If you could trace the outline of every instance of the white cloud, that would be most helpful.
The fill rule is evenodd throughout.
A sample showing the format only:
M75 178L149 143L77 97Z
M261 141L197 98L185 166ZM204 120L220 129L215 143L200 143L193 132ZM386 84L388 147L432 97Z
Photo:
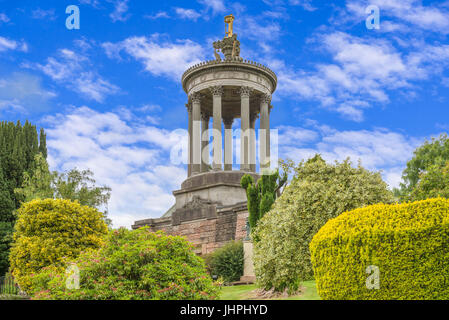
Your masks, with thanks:
M129 19L130 15L131 14L127 14L129 7L128 9L128 4L129 0L115 0L113 1L114 7L114 11L110 14L110 18L111 18L113 22L119 21L123 22Z
M145 15L144 18L152 20L154 20L162 18L170 18L170 17L167 12L163 11L160 11L153 15Z
M68 49L61 49L55 57L48 57L46 64L25 64L24 66L39 70L58 83L65 85L66 87L79 93L88 99L99 102L103 102L108 95L116 94L120 90L117 86L104 79L93 70L92 63L87 55L84 55Z
M198 2L204 5L207 11L211 10L214 15L220 13L222 13L226 11L226 7L223 0L199 0Z
M5 14L4 13L0 13L0 22L2 22L6 23L10 21L9 17Z
M201 18L201 14L196 11L192 9L188 9L176 7L175 10L176 13L180 18L185 19L196 21L200 16Z
M423 43L409 51L399 51L388 40L369 37L362 38L338 31L315 35L308 43L320 45L316 48L333 59L327 63L317 63L312 70L295 70L291 66L287 66L282 60L272 59L266 62L278 73L279 85L278 90L280 94L295 96L300 99L320 101L321 106L337 112L347 119L360 122L364 120L364 110L376 104L384 105L390 102L390 95L393 90L404 90L408 95L413 94L416 89L416 83L429 78L442 75L449 65L449 46L440 44L431 45Z
M24 42L18 42L14 40L11 40L7 38L3 37L0 36L0 52L6 51L9 50L16 50L24 52L27 52L28 50L28 45Z
M43 19L54 20L57 18L55 13L55 9L50 9L46 10L39 8L37 9L32 11L32 15L31 15L33 19Z
M188 67L203 60L204 58L204 48L200 45L190 40L177 40L176 42L164 41L157 33L149 37L130 37L118 43L112 43L108 42L103 44L104 49L110 58L119 58L122 50L127 54L143 64L146 71L158 76L166 76L178 82L181 75Z
M279 127L279 150L281 158L290 158L296 161L300 161L311 157L318 153L322 155L325 160L330 161L338 160L343 162L348 156L355 165L360 159L363 166L370 170L382 170L384 178L391 188L398 186L407 161L413 156L413 152L424 140L420 138L410 137L401 133L395 132L385 129L363 130L349 130L339 131L326 126L322 127L316 124L312 129L307 129L299 127Z
M382 21L384 17L390 17L396 19L401 22L409 25L408 29L406 28L395 29L408 32L411 31L415 28L433 32L439 32L445 34L449 34L449 8L439 7L437 3L433 3L426 6L423 5L421 0L350 0L345 4L348 11L346 19L350 19L365 20L367 16L364 11L368 5L375 5L379 7ZM383 21L381 23L381 30L384 26ZM390 27L392 26L387 24L386 27Z
M74 108L65 114L60 114L45 119L49 152L49 163L53 170L68 170L74 167L82 169L91 169L94 173L98 184L110 186L112 190L112 195L109 207L109 213L115 227L124 226L129 227L136 220L160 216L173 205L174 201L172 190L179 188L186 175L185 168L169 163L169 153L171 148L185 138L183 135L155 127L138 125L133 120L126 120L117 113L109 112L103 113L95 111L87 107Z

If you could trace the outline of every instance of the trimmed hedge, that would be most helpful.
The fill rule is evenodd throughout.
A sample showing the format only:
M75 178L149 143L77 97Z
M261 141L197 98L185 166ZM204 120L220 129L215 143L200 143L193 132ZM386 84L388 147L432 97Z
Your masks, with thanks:
M314 237L310 245L311 257L319 295L324 299L405 299L409 300L422 299L449 299L449 199L437 198L410 203L389 205L381 204L366 207L347 212L327 222ZM368 289L373 279L374 273L371 265L379 270L379 288Z

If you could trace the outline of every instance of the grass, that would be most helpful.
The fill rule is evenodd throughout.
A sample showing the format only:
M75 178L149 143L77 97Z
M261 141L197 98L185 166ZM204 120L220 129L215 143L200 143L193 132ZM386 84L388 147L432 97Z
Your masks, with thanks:
M248 294L253 290L257 289L257 285L251 284L253 285L240 285L223 287L222 292L220 298L222 300L248 300ZM305 288L304 292L299 295L291 296L284 300L320 300L319 296L316 289L316 285L315 281L306 281L301 284Z

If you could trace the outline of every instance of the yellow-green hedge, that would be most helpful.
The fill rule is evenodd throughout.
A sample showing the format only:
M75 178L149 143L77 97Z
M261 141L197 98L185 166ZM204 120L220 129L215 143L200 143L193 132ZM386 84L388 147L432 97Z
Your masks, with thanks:
M319 295L324 299L449 299L449 199L437 198L410 203L389 205L379 204L346 212L326 223L314 237L310 245L311 257ZM374 272L366 269L370 266L379 267L379 288L368 289L367 284L372 287Z

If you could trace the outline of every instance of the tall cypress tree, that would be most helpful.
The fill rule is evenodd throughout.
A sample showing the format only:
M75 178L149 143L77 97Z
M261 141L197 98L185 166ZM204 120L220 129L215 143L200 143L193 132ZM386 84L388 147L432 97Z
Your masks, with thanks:
M8 258L11 240L12 240L13 227L14 223L13 224L14 218L13 211L15 208L15 204L10 195L8 185L4 178L3 171L0 167L0 218L1 216L0 225L0 277L8 271L9 262Z
M47 154L46 137L46 133L45 133L43 128L40 129L39 142L39 151L43 156L46 160L47 158Z
M45 131L41 129L39 138L36 127L27 121L23 126L19 120L17 123L2 121L0 124L0 227L0 275L1 277L8 267L8 262L7 258L15 219L12 212L20 206L21 200L14 194L14 190L21 187L23 182L24 172L32 173L33 165L35 156L40 152L45 156L47 155Z

